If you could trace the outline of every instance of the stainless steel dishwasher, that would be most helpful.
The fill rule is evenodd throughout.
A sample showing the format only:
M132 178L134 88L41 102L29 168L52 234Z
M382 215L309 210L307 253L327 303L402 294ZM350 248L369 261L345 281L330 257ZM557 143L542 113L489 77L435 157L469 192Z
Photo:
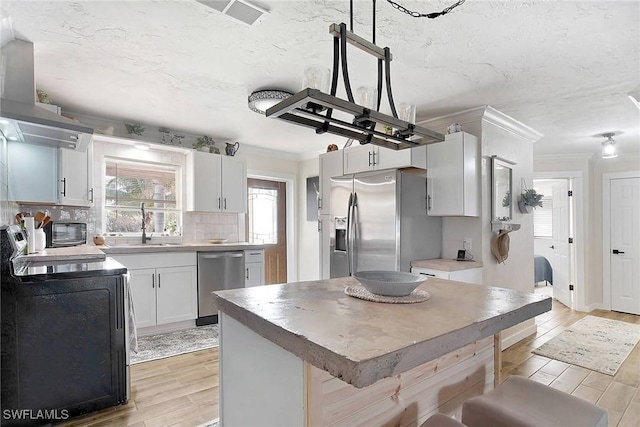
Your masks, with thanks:
M210 294L214 291L241 288L245 287L245 278L244 251L231 251L229 252L198 252L198 318L195 323L199 326L213 323L217 323L217 308L214 304L212 294Z

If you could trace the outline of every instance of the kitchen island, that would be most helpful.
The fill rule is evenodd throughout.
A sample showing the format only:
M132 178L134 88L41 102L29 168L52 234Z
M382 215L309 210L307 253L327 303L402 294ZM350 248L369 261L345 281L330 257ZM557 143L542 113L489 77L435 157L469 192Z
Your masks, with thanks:
M427 302L412 304L381 304L349 297L344 292L345 286L357 284L353 277L215 292L214 296L220 312L220 398L222 427L258 425L264 426L375 425L418 425L435 412L455 413L464 400L492 388L499 377L500 351L499 332L551 309L551 298L506 289L473 285L432 278L419 287L432 295Z

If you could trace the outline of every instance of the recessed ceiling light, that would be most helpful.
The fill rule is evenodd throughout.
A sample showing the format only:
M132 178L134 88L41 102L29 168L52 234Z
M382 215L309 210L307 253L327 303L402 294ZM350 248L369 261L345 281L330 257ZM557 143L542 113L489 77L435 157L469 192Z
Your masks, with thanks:
M257 113L264 115L267 109L275 105L281 101L290 97L292 94L288 92L279 90L260 90L252 93L248 98L248 105L251 110Z

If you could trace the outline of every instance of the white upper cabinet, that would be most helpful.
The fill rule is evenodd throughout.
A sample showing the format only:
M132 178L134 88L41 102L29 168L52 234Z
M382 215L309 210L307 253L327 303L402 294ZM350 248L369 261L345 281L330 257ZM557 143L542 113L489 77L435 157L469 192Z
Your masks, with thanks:
M445 141L427 145L427 213L431 216L480 216L479 198L480 190L479 145L475 136L463 132L459 132L445 136Z
M61 204L74 206L91 206L93 202L92 174L93 144L89 144L87 151L83 152L61 148L58 149L59 174L59 201Z
M93 203L92 174L92 143L85 152L42 145L37 145L18 142L8 142L8 170L9 200L19 202L27 202L61 204L72 206L89 206Z
M426 166L426 147L423 146L410 149L394 150L369 144L345 148L344 151L344 174L349 174L370 171L389 169L394 169L408 167L415 167L424 169Z
M242 213L247 211L247 187L246 162L231 157L195 151L187 153L187 211Z
M343 150L338 150L319 155L319 172L320 178L319 183L320 187L319 191L320 193L318 203L319 215L328 215L331 213L330 206L330 181L332 177L338 177L343 175Z

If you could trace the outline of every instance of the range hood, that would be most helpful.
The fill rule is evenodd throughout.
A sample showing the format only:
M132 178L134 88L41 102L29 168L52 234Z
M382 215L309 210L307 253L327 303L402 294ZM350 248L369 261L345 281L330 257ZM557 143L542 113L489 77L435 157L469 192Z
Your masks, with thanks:
M92 138L93 129L38 106L35 102L35 80L33 43L17 39L7 43L2 49L2 62L3 70L0 103L0 130L7 140L34 144L54 146L81 151L86 151L88 145Z

